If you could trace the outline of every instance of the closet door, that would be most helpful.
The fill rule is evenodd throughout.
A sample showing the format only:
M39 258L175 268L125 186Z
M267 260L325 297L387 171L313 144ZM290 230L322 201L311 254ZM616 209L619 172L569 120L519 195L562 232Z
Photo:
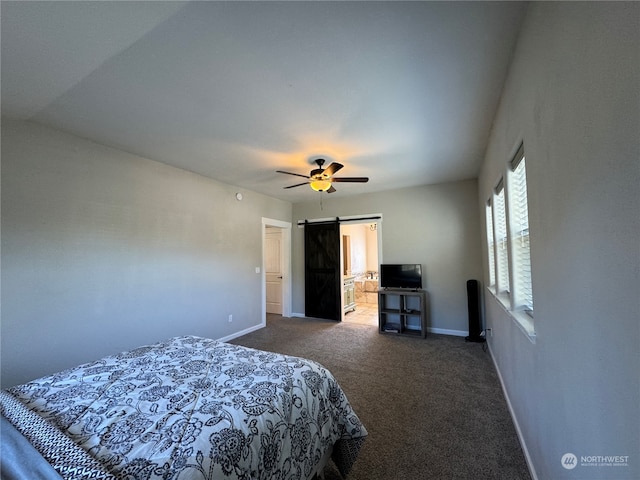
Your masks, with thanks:
M304 228L305 232L305 316L311 317L341 321L340 290L341 286L340 277L340 238L339 225L337 221L332 223L312 224L307 223Z

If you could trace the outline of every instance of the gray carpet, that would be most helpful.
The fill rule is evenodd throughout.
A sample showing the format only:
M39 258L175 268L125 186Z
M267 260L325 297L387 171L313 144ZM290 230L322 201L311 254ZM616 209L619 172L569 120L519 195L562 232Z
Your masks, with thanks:
M267 327L231 341L236 344L308 358L318 361L333 373L369 433L368 437L349 476L349 480L494 479L531 479L489 352L483 351L481 344L467 343L460 337L429 334L426 339L379 334L376 327L312 319L292 318L268 315ZM341 477L331 464L325 471L326 480L336 480Z

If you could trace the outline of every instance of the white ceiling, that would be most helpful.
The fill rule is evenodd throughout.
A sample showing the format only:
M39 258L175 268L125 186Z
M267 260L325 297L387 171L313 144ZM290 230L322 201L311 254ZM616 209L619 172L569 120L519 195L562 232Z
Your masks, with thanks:
M477 176L526 3L515 2L1 2L1 86L3 114L42 123L111 146L294 203L317 198L307 185L289 190L282 189L303 179L276 173L278 169L307 174L318 155L346 166L337 176L370 176L369 184L337 184L332 198L380 190L466 179Z

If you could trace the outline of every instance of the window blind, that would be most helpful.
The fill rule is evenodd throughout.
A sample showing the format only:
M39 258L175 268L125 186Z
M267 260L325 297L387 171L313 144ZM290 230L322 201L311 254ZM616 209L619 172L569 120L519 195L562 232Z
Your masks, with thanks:
M533 311L533 297L531 275L530 241L529 230L528 208L525 159L523 150L519 152L512 163L512 171L510 181L510 210L513 251L513 265L515 304L519 307L523 306L526 310Z
M487 242L488 254L489 276L489 286L495 286L495 262L493 225L493 221L491 201L489 200L486 206L486 222Z
M496 188L494 199L495 233L497 279L497 292L509 291L509 266L506 221L504 185L502 179Z

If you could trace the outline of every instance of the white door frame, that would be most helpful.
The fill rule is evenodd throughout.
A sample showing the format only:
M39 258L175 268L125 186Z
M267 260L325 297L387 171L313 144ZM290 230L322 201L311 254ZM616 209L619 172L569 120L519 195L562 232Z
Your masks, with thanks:
M262 293L262 322L266 327L266 284L265 261L265 244L266 226L271 226L280 228L282 234L281 249L282 272L283 276L282 283L282 315L285 317L291 317L292 302L291 269L291 235L292 223L288 222L262 217L262 266L261 271Z
M383 217L381 213L377 214L359 215L355 218L362 217L379 217L378 219L372 220L353 221L348 224L353 225L359 225L375 223L376 225L376 236L378 259L378 265L383 263L382 256L382 221ZM343 284L344 280L344 269L343 260L344 256L343 252L342 229L340 229L340 234L341 238L340 243L340 283ZM345 316L344 307L344 288L341 288L341 320L344 320ZM347 219L355 216L345 216L340 219Z

